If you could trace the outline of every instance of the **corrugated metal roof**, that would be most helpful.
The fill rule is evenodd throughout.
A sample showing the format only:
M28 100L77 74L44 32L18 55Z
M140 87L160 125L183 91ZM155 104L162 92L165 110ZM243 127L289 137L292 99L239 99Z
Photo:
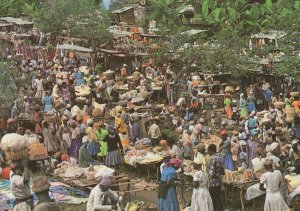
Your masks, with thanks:
M92 49L83 47L81 46L66 44L61 44L63 45L59 45L58 48L61 49L73 50L83 52L87 52L91 53L93 52Z
M258 33L251 36L251 38L255 38L264 39L262 38L271 39L279 39L287 35L287 33L282 31L279 31L271 30L267 32L262 33L264 32L262 32Z
M1 20L3 21L10 22L8 23L13 23L19 25L31 25L34 23L26 20L24 20L20 18L6 17L2 17L1 19L0 17L0 22Z
M111 13L116 14L121 13L127 11L131 9L134 9L134 7L130 6L126 7L124 7L120 9L114 11Z

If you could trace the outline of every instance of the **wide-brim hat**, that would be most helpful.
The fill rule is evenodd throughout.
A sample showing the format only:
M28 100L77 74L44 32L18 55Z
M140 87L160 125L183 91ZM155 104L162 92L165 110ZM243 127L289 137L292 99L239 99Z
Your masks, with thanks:
M127 67L127 64L123 64L123 67Z
M160 121L161 120L159 116L156 116L151 119L152 120Z

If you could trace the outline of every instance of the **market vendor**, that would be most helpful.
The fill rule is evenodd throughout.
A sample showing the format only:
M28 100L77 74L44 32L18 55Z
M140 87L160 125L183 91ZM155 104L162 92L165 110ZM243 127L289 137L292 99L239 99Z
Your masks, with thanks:
M159 140L159 139L161 136L161 132L159 126L157 124L160 120L161 119L157 116L152 119L153 122L148 131L148 135L149 135L153 146L156 146L158 144Z
M181 166L181 162L178 158L173 158L167 163L167 167L165 167L162 173L161 180L159 187L158 196L158 210L161 211L178 211L180 210L178 201L175 189L176 170L180 168Z
M300 192L294 192L290 194L289 196L291 203L292 207L293 208L288 211L300 211Z
M105 158L107 154L107 142L104 142L104 138L108 135L108 130L107 130L105 125L103 121L101 119L98 123L98 127L96 133L96 135L99 141L100 147L100 152L97 154L98 158L99 156L104 163L105 159Z
M122 197L119 197L115 192L110 189L111 184L111 180L108 176L104 176L99 184L93 188L89 196L89 198L87 204L87 211L94 211L99 210L103 211L108 210L117 210L117 203L122 200Z
M88 143L88 140L86 139L82 139L83 144L82 145L79 150L79 167L83 168L87 168L91 162L92 163L94 161L90 155L89 155L87 147Z
M27 158L22 160L15 161L11 161L10 168L11 166L10 179L10 189L16 200L13 210L27 211L31 211L31 210L33 206L33 199L31 195L31 189L29 184L30 180L30 176L28 168L28 162Z
M50 198L49 196L49 192L50 184L48 181L47 177L43 176L38 176L33 179L32 186L32 190L37 196L39 200L37 204L34 206L33 211L60 211L61 209L58 204L55 200Z

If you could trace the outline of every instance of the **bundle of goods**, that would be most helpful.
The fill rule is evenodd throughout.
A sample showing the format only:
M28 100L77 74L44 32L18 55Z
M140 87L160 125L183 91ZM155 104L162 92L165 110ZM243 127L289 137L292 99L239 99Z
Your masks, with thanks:
M108 70L104 72L103 73L102 75L110 78L111 77L114 75L114 71L110 70Z
M85 98L87 97L78 97L75 99L76 103L81 104L83 104L88 103L87 99Z
M291 97L299 97L300 96L300 92L292 92L290 93Z
M105 176L113 176L115 171L114 169L107 167L103 165L99 165L101 166L94 166L95 173L94 177L97 181L98 180Z
M287 179L288 183L288 188L289 192L300 191L300 175L290 176L292 175L287 175L286 174L285 179Z
M91 164L87 170L87 174L86 172L87 176L87 180L89 181L91 181L95 180L95 175L96 173L92 164Z
M72 166L74 167L69 167L65 170L64 177L67 178L80 178L84 176L85 174L85 170L82 168L78 168L80 167Z
M232 93L234 92L234 90L232 86L226 86L225 88L225 92Z
M142 149L152 146L151 140L148 138L143 138L138 140L137 140L135 144L135 148L138 149Z
M103 115L103 113L101 109L100 108L96 108L92 110L92 116L96 118L102 117Z
M47 157L48 155L48 153L46 147L42 144L38 142L35 142L29 145L29 152L30 158L34 160L38 159L42 159Z
M286 103L278 101L274 103L275 108L279 109L284 108L285 104Z
M28 148L29 142L26 137L23 136L15 133L10 133L12 134L7 134L2 138L0 146L3 151L4 151L6 156L8 160L19 160L24 158L28 156Z
M83 73L84 73L85 76L88 76L89 74L89 68L86 66L81 66L80 68L79 66L79 71Z
M287 108L285 109L286 117L285 121L288 123L293 123L295 115L296 115L296 113L295 109L291 107L292 108Z
M90 91L90 87L88 86L83 85L79 86L75 86L75 90L76 96L86 96L90 94L91 93Z
M253 175L251 169L246 169L245 171L241 171L241 169L238 170L240 171L232 171L225 169L225 173L223 177L223 182L225 183L240 182L251 181L253 177Z
M144 158L141 162L142 163L149 163L163 160L163 157L160 155L152 152L148 152Z

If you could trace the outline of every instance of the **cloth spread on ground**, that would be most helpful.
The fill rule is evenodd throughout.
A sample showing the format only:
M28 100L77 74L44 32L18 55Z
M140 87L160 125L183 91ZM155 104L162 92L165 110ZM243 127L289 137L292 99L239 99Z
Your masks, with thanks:
M55 200L60 203L75 204L87 203L89 194L85 192L71 187L63 183L57 182L53 181L55 182L50 182L51 185L50 190L50 198L55 199ZM15 199L13 195L10 190L10 181L8 180L0 180L0 210L5 210L11 208L12 208L15 201ZM38 200L35 194L33 194L34 198L34 202L35 204L39 201Z

